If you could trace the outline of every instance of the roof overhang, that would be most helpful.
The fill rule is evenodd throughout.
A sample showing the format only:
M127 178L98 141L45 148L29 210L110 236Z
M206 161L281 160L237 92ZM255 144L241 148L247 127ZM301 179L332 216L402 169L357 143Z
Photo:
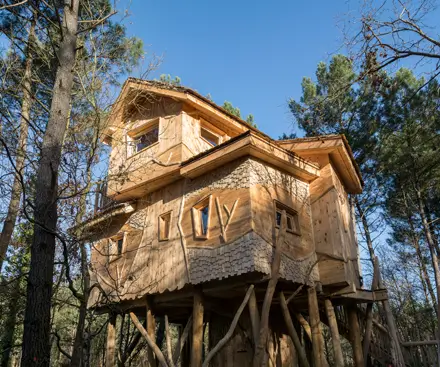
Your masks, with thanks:
M350 147L344 135L329 135L327 136L322 136L279 141L276 142L280 147L293 152L301 156L306 156L321 155L325 154L329 155L331 161L341 178L348 193L357 194L362 193L363 182L359 168L355 160Z
M210 100L189 88L178 86L174 86L171 84L132 78L128 78L124 84L118 97L112 108L107 121L107 125L103 132L102 140L105 141L117 130L117 124L121 122L122 111L125 106L136 101L138 95L145 94L167 97L186 103L199 111L204 113L209 116L219 118L237 135L249 130L255 133L270 139L268 136L251 126L243 120L227 111Z
M316 165L303 159L297 155L289 152L270 141L265 139L260 136L250 131L227 142L190 159L181 164L180 174L185 177L194 178L243 156L252 156L294 175L303 180L309 182L319 177L319 167Z

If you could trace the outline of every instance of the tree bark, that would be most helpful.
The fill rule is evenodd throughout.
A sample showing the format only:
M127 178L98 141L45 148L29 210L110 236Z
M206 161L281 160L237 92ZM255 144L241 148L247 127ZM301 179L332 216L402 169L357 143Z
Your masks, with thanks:
M359 202L358 198L356 196L355 199L355 204L361 219L362 224L369 254L371 263L373 267L374 265L374 261L375 255L372 238L371 235L368 222L364 211Z
M34 43L35 37L36 15L34 14L30 25L26 55L25 71L23 76L22 89L23 94L21 108L20 131L16 152L15 172L7 214L5 218L2 231L0 235L0 275L9 244L11 240L20 206L20 200L22 192L22 176L24 168L28 135L28 127L32 102L32 70L33 60L32 47Z
M14 343L13 344L18 311L18 306L20 295L20 291L21 289L19 284L20 278L14 282L18 284L11 284L11 294L8 301L8 306L1 343L1 367L8 367L11 353Z
M191 357L191 367L201 367L202 365L203 336L203 316L204 312L203 297L202 292L197 288L194 293L193 318L193 330Z
M421 270L421 274L427 287L436 313L438 313L437 302L430 278L425 264L416 233L416 232L408 202L407 197L405 190L401 187L402 192L407 216L408 223L410 227L411 231L413 245L416 251L417 257L419 261Z
M57 188L58 174L64 137L68 124L73 78L73 70L75 63L77 39L78 16L79 0L65 1L62 29L63 36L58 53L58 64L53 92L49 119L43 140L40 160L37 175L35 192L34 231L31 249L31 262L28 280L22 351L22 366L50 366L50 321L53 275L54 258L55 254L57 218Z
M353 351L353 357L356 367L364 367L364 360L362 344L361 339L361 332L357 313L357 309L356 305L346 305L346 310L348 318L349 328L349 336Z
M341 344L339 331L333 305L330 299L325 299L325 309L328 321L332 339L333 350L334 352L335 367L344 367L344 361L343 357Z
M156 344L156 324L154 315L152 309L152 305L150 300L147 296L146 312L147 328L147 332L152 341ZM154 348L149 348L148 351L148 362L150 367L156 367L156 357L154 353Z
M115 365L116 347L116 314L110 314L107 328L107 332L106 355L106 363L105 367L114 367Z
M275 242L274 254L271 267L271 277L269 280L263 303L261 315L259 336L256 345L253 363L253 367L260 367L264 364L266 353L266 346L269 330L269 316L271 304L278 280L281 261L282 248L284 243L286 230L287 226L286 211L283 210L278 237Z
M310 324L312 335L312 342L314 365L316 367L323 367L327 365L326 361L324 362L325 357L324 354L323 345L324 345L321 326L320 324L319 309L316 291L316 288L312 287L308 287L308 300L309 312Z
M280 304L284 319L286 323L287 329L294 345L297 352L299 362L301 367L309 367L309 365L306 354L302 346L298 335L293 324L283 292L280 292Z

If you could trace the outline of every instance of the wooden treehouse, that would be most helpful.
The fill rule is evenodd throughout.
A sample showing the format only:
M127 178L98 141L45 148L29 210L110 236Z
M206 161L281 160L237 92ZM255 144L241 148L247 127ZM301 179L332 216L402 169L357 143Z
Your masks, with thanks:
M111 146L110 162L104 196L97 199L95 215L81 225L83 237L92 243L91 279L94 285L88 307L110 315L106 358L108 367L116 364L114 326L117 315L128 313L149 344L149 365L175 366L327 366L321 324L327 325L332 335L333 365L343 366L339 335L351 341L354 365L363 367L366 356L377 363L385 363L391 349L376 323L371 326L370 306L373 302L386 300L386 290L377 287L373 292L362 288L354 221L347 194L359 194L362 190L362 180L345 136L324 136L275 141L191 89L130 78L125 84L110 116L103 140ZM173 347L170 340L162 353L156 343L155 322L164 319L168 323L182 325L180 337ZM366 335L369 339L364 353Z

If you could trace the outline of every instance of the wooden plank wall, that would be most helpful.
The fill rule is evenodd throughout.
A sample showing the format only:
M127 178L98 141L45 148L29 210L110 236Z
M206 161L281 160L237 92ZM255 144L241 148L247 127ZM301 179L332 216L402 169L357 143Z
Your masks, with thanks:
M110 195L117 192L126 190L142 182L142 181L151 179L167 172L167 167L160 166L156 164L152 163L153 158L164 163L169 163L180 162L182 158L182 128L180 111L182 107L180 102L177 102L169 98L162 98L153 102L147 102L142 106L142 110L128 119L128 121L122 121L113 136L112 143L112 148L109 165L109 191ZM136 127L154 120L159 118L159 143L136 154L130 156L129 151L127 137L127 133L131 128Z

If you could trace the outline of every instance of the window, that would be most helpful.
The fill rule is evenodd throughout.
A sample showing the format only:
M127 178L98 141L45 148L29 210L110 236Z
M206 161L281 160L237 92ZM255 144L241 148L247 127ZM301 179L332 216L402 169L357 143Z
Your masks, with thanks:
M108 240L108 249L107 258L108 262L111 262L122 254L124 250L125 238L125 233L121 233L113 237Z
M200 239L207 239L209 236L210 216L211 206L212 208L211 201L211 194L197 203L192 209L192 216L195 238Z
M275 200L275 224L278 229L281 226L282 212L284 209L286 212L286 231L292 233L299 235L301 234L300 230L299 221L298 215L296 211L289 207Z
M219 136L214 133L203 127L201 127L200 134L203 139L213 146L215 146L219 145L221 141L220 136Z
M135 142L135 153L139 152L142 150L147 148L157 142L158 142L159 134L159 128L157 124L156 125L146 132L144 132L134 138Z
M159 223L159 227L158 231L159 235L159 241L167 241L169 238L170 233L171 215L171 211L164 214L160 215L158 219Z

